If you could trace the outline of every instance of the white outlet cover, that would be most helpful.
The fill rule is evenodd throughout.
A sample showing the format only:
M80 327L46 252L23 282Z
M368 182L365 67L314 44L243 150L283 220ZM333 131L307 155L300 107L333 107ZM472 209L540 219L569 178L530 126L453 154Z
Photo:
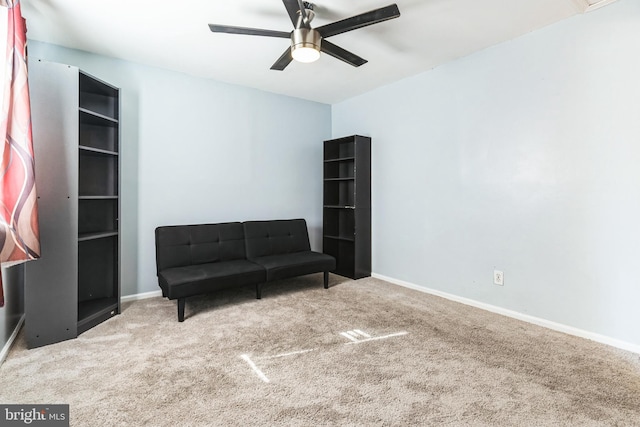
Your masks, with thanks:
M504 274L502 271L498 270L494 270L494 284L502 286L504 285Z

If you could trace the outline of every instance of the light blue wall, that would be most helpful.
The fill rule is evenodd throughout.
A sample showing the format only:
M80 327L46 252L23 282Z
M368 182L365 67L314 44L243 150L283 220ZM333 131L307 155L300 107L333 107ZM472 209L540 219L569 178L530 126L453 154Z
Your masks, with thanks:
M582 15L333 106L333 137L358 133L373 137L373 270L378 274L568 325L640 345L640 128L640 1L623 0L586 15ZM493 268L504 271L505 287L493 285Z
M298 217L307 218L312 246L320 248L322 190L322 141L331 137L331 106L231 85L43 43L29 41L29 56L74 65L93 75L121 88L121 141L122 217L121 221L122 249L122 296L159 290L155 273L154 228L160 225Z
M322 141L331 137L331 115L330 106L225 84L182 76L158 70L144 80L145 89L154 94L140 103L139 213L140 221L139 233L140 257L139 290L156 290L154 228L162 225L288 218L306 218L312 246L319 250L321 243L322 211Z

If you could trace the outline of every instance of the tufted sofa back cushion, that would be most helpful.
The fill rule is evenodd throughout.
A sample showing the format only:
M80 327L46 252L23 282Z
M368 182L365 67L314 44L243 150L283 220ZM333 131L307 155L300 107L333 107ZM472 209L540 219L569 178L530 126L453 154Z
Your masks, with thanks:
M159 227L155 229L156 249L156 258L157 272L168 268L202 264L221 261L226 261L246 258L244 232L242 223L238 222L227 223L195 225L165 226Z
M243 222L246 244L247 258L254 259L265 256L285 254L306 251L310 251L310 246L306 221L303 219L294 219L290 220L254 221Z

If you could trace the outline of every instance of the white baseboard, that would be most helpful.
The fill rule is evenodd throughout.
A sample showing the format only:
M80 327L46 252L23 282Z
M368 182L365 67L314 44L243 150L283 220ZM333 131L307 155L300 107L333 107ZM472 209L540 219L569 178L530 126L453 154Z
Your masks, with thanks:
M23 314L17 324L14 330L10 336L8 340L0 352L0 366L4 362L9 352L11 347L24 323L25 315Z
M448 293L428 288L404 281L385 276L377 273L372 273L372 277L392 283L401 286L433 295L498 314L513 318L560 332L594 341L624 350L640 354L640 345L638 345L613 338L544 319L507 309Z
M159 290L157 291L153 291L142 293L130 295L125 296L121 297L121 302L126 302L139 300L162 296L162 292Z

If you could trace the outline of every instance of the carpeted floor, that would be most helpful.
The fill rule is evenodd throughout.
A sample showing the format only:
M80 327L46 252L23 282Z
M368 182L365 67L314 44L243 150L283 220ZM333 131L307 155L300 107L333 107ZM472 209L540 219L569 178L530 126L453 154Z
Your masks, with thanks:
M352 281L331 275L330 290L323 290L321 274L279 282L265 288L262 300L255 300L252 287L188 300L185 323L177 323L175 302L155 298L124 304L123 313L70 341L28 351L21 335L0 370L0 403L69 403L72 426L330 426L334 425L375 426L436 425L463 426L640 426L640 356L400 287L372 278Z

